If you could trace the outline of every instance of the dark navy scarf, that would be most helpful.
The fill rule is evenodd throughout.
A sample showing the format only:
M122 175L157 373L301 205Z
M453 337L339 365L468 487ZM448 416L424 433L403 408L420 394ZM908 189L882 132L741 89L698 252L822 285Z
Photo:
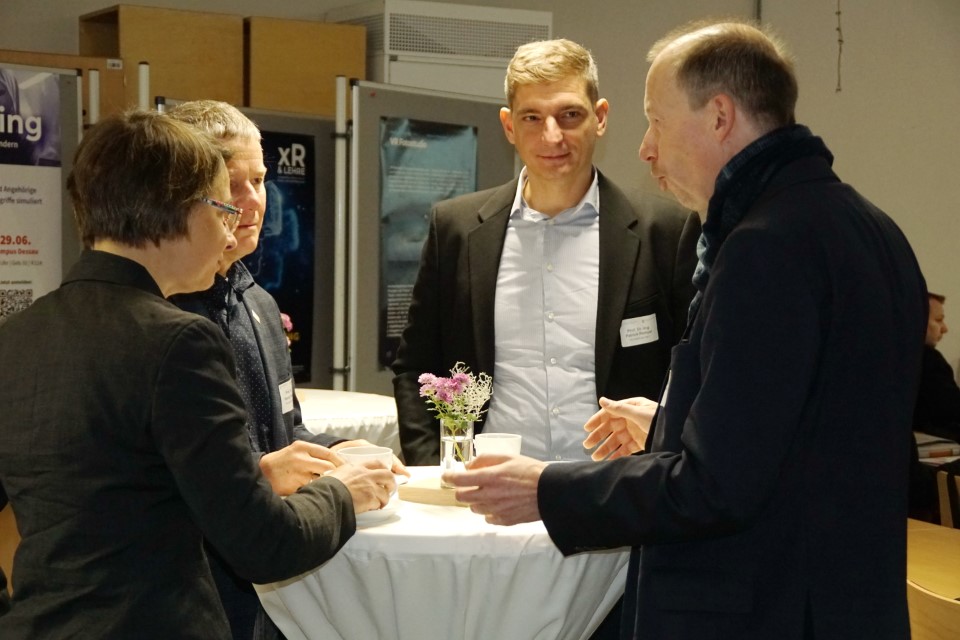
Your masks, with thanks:
M716 257L725 239L738 224L767 187L774 176L785 166L801 158L818 155L824 157L832 166L833 156L819 137L813 135L807 127L800 125L791 125L771 132L759 138L739 152L723 167L716 180L714 193L709 202L708 211L697 246L698 264L692 279L697 291L690 305L688 318L691 325L699 308Z

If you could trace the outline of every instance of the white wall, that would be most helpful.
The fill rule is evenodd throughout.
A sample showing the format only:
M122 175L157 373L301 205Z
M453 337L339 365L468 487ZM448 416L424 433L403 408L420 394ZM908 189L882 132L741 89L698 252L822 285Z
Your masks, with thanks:
M956 370L960 361L960 216L954 211L960 207L960 130L953 115L960 104L960 1L951 0L840 0L843 30L842 91L837 94L837 0L763 0L763 19L778 30L798 59L800 90L798 118L826 140L836 157L837 173L884 209L901 225L916 251L930 288L947 295L948 324L954 318L959 331L947 335L940 347ZM715 15L754 16L756 0L608 0L602 3L579 0L471 0L452 3L553 11L555 35L579 41L592 49L600 69L601 93L611 101L611 126L598 152L598 165L620 184L655 188L635 153L645 127L642 108L646 48L668 29L690 19ZM116 4L105 0L1 0L0 5L0 48L77 54L77 16ZM141 3L161 7L301 19L321 19L326 9L355 3L348 0L288 0L267 4L259 0L146 0Z
M777 28L797 58L800 89L798 117L826 140L836 157L834 166L840 176L890 214L904 230L915 250L930 289L947 295L947 324L952 320L959 330L943 339L940 348L957 371L960 358L960 259L960 161L960 127L955 116L960 99L960 3L955 0L841 0L843 41L841 64L841 92L837 92L837 21L835 0L765 0L762 17Z

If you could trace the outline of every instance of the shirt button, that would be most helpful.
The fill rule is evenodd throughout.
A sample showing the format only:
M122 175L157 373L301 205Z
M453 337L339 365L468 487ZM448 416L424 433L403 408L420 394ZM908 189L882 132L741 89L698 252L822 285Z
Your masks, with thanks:
M548 272L552 272L554 268L551 262L546 265L546 269Z
M550 362L551 365L555 365L557 364L557 360L555 357L551 357L549 362Z
M556 461L560 461L562 460L562 456L560 455L556 455L555 458Z
M560 412L558 408L554 407L552 410L552 414L555 416L559 415Z
M553 321L555 317L555 316L554 312L548 312L546 315L546 316L549 321Z

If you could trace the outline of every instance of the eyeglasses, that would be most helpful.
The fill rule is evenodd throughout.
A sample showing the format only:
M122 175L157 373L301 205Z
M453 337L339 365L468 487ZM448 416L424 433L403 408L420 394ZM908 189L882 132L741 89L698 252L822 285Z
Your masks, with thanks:
M204 197L199 199L205 203L219 209L223 212L223 221L229 232L235 231L239 225L240 219L244 210L237 207L219 200Z

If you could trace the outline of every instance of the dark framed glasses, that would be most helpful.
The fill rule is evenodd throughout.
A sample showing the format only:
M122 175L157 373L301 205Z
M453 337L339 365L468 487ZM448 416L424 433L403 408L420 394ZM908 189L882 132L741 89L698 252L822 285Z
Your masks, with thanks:
M201 201L222 211L223 221L228 230L232 233L238 227L243 210L242 209L225 202L211 198L203 197Z

